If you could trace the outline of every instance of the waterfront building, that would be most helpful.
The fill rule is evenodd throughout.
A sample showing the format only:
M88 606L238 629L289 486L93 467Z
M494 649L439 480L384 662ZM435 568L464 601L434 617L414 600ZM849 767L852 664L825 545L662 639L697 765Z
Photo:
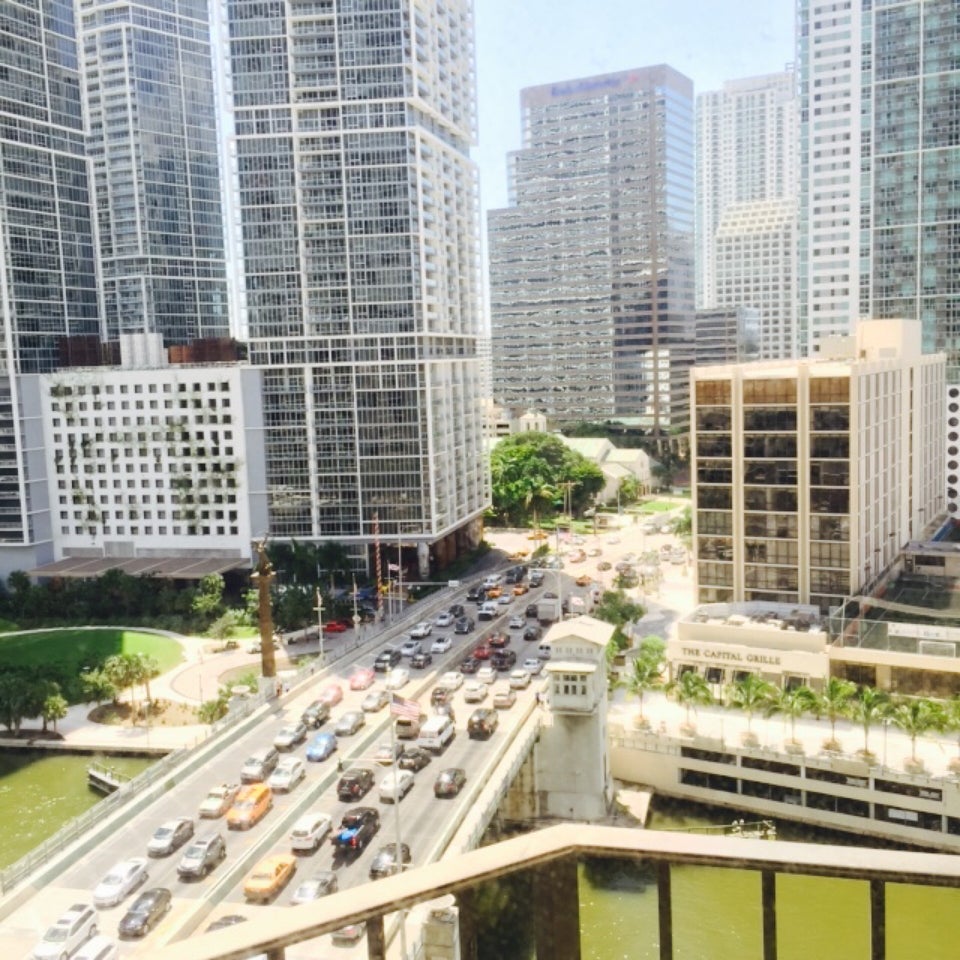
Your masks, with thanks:
M667 65L529 87L521 92L523 147L509 157L510 207L488 212L494 400L506 406L543 411L552 424L610 420L625 421L662 436L687 425L693 338L693 133L691 81Z
M220 131L216 107L208 6L193 0L78 0L78 41L99 269L103 340L116 340L124 333L160 333L168 345L229 335L231 329L227 293L224 228L221 206Z
M720 90L699 94L696 101L696 300L698 310L749 307L760 310L760 357L767 360L794 356L796 284L795 268L798 207L799 112L795 73L792 68L776 74L727 81Z
M874 321L858 325L855 336L822 342L819 355L809 359L694 368L692 379L692 480L696 595L699 602L763 600L816 606L824 612L852 595L866 591L906 544L943 511L944 356L921 353L919 321Z
M423 5L387 0L367 11L343 0L317 4L265 5L257 0L237 0L228 10L250 362L263 374L262 396L269 530L275 538L341 542L362 565L371 563L375 538L415 548L421 575L478 542L490 491L483 446L485 371L480 354L479 263L477 176L468 152L475 133L472 0Z
M33 566L36 550L49 550L49 531L35 505L42 498L46 477L35 469L41 456L38 430L24 415L18 376L49 371L57 365L61 339L68 335L96 336L98 329L96 275L72 3L64 2L42 4L12 0L4 5L4 42L0 47L0 64L5 82L0 90L0 217L4 238L0 246L0 319L3 333L0 360L0 574Z

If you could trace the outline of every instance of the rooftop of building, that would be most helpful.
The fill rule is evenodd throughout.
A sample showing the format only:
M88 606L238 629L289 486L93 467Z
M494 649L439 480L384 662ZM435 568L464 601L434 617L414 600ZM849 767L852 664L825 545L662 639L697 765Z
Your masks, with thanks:
M714 603L699 605L690 614L681 618L682 622L722 625L731 627L748 626L780 631L785 630L816 632L824 628L820 610L815 606L757 601Z

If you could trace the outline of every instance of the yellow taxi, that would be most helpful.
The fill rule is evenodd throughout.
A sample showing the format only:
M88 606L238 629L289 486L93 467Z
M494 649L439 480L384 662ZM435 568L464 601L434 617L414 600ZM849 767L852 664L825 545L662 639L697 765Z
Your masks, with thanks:
M486 589L486 595L488 599L495 599L499 598L502 594L502 588L499 586L492 586Z
M527 539L537 541L541 540L545 540L548 538L548 534L542 530L535 530L528 535Z
M251 902L267 902L286 886L296 871L296 858L291 854L280 854L270 856L261 861L245 879L243 889L245 898Z
M525 594L529 591L529 586L525 583L521 583L516 584L513 588L513 594L517 596L521 596Z
M255 783L244 787L237 793L232 806L227 813L226 820L228 829L247 829L255 825L272 807L272 790L263 783Z

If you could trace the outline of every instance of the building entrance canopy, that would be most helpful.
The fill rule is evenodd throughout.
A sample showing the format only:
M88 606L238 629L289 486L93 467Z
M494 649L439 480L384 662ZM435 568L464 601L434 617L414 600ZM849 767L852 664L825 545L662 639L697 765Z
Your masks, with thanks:
M41 566L29 572L31 577L44 578L64 577L75 578L96 578L110 570L117 569L131 576L152 576L171 579L199 580L208 575L221 574L238 569L250 569L251 560L239 557L193 556L123 558L119 557L70 557Z

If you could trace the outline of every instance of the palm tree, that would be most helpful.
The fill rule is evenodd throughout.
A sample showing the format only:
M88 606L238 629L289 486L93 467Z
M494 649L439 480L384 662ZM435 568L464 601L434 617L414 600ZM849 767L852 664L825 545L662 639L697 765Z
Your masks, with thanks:
M103 671L110 681L118 691L129 689L132 703L135 709L133 690L136 683L140 682L140 667L134 655L124 653L112 655L105 660L103 666Z
M837 721L849 715L849 703L856 692L856 685L851 681L835 677L829 677L818 697L817 714L826 717L830 724L831 729L830 744L836 744L835 726Z
M690 718L690 711L692 707L712 704L713 697L705 678L694 670L688 670L680 675L677 679L667 684L666 689L667 695L673 698L677 704L683 706L686 711L686 725L691 727Z
M133 654L137 662L138 683L142 683L145 688L146 699L148 704L153 701L150 690L150 680L158 676L160 672L159 663L155 657L146 653Z
M656 689L661 686L661 677L662 661L650 658L638 657L633 660L633 668L631 673L625 678L618 681L618 686L623 686L630 693L638 697L640 710L639 715L640 721L644 721L643 710L643 696L646 691Z
M857 693L850 701L850 715L853 720L861 725L864 733L863 755L869 755L868 739L870 728L889 713L890 707L889 697L885 692L869 687L861 687Z
M945 703L946 729L960 733L960 695L956 695ZM960 756L952 762L955 767L960 765ZM960 737L958 737L958 748L960 748Z
M727 696L728 703L743 710L747 716L747 733L751 734L752 717L755 711L764 707L776 696L776 689L773 684L752 673L748 673L740 679L729 686Z
M805 684L797 687L779 689L767 705L766 712L768 716L779 713L788 718L790 725L790 743L796 743L795 724L797 718L806 714L817 713L818 699L814 691Z
M917 764L916 749L916 741L919 736L928 732L942 730L947 726L948 717L940 703L925 699L912 698L899 701L893 705L890 714L891 722L909 736L911 743L911 760Z

